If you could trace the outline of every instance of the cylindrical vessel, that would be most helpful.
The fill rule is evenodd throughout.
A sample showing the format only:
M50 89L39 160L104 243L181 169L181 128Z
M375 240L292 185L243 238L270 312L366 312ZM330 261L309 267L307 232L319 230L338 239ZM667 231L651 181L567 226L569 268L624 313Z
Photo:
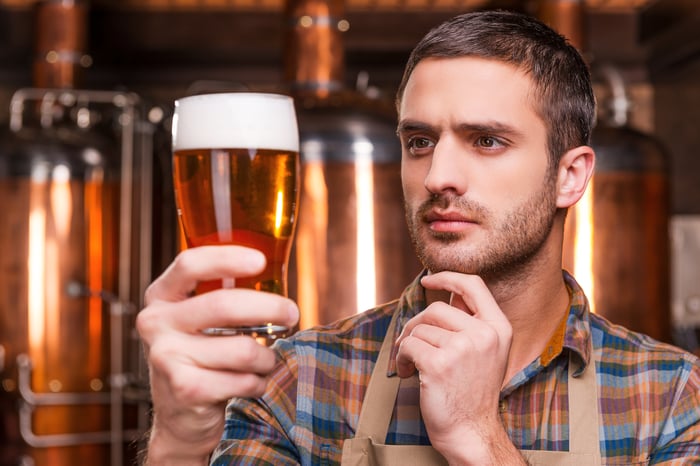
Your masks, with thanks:
M575 223L588 221L590 235L575 237L574 243L589 250L586 260L590 266L592 280L587 289L593 310L616 323L667 342L671 341L669 239L669 208L668 161L664 150L656 140L640 132L625 126L620 127L601 125L594 131L593 146L597 156L596 167L583 208L576 210ZM577 269L576 260L582 259L575 247L570 253L574 256L572 268ZM582 231L574 224L570 224L573 231Z
M4 346L5 364L0 374L3 417L9 431L2 431L0 465L17 465L22 457L31 457L35 464L67 464L109 463L109 440L97 445L65 437L82 432L109 431L109 304L103 298L116 292L119 251L119 169L113 141L106 141L88 132L55 127L39 129L24 128L3 140L0 150L0 197L9 201L4 209L4 225L0 232L0 269L3 290L0 294L0 345ZM70 400L73 394L82 394L83 399Z
M584 45L583 23L584 17L584 0L539 0L536 4L537 9L536 13L539 19L547 24L569 40L572 45L583 51Z
M33 77L35 86L42 88L71 88L80 86L81 70L91 64L91 58L85 54L87 33L87 5L85 1L77 0L66 1L62 0L38 1L35 11L36 38Z
M396 298L420 269L411 245L405 222L400 175L401 149L395 133L396 119L393 109L383 101L370 99L361 93L343 89L344 62L342 32L350 26L343 18L344 4L337 0L288 0L286 20L288 28L286 75L297 103L302 161L302 186L299 218L290 274L290 295L298 301L301 312L301 328L328 323L364 310L384 301Z
M612 112L603 116L594 130L592 144L596 154L596 168L586 194L568 214L565 230L563 267L573 273L586 292L593 312L601 314L616 323L664 341L671 341L669 245L668 227L669 219L669 196L667 158L659 143L652 138L627 126L627 104L624 86L619 75L609 68L604 68L605 84L611 88L612 98L609 102ZM583 0L539 0L538 16L570 40L572 44L582 50L584 46L583 27Z
M123 392L126 351L122 317L129 313L130 287L138 288L140 275L129 271L132 236L130 218L133 175L126 181L123 167L131 164L134 135L134 100L127 94L96 91L73 91L80 69L89 63L84 54L86 31L86 4L78 1L46 1L37 3L36 17L37 53L34 69L35 88L18 90L12 98L10 129L0 137L0 195L6 202L0 236L0 404L4 426L0 431L0 466L24 464L49 465L101 464L123 464ZM101 113L92 105L98 100L107 113ZM140 200L146 213L147 199Z

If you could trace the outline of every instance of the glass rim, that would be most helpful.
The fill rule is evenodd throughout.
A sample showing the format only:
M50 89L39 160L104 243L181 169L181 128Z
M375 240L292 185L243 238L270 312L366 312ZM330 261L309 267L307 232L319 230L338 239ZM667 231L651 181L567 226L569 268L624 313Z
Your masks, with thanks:
M259 98L264 100L269 99L275 99L293 101L293 97L290 95L272 92L248 91L227 91L223 92L215 92L189 95L177 98L174 105L178 105L178 102L201 99L212 99L224 97L239 99L255 99Z

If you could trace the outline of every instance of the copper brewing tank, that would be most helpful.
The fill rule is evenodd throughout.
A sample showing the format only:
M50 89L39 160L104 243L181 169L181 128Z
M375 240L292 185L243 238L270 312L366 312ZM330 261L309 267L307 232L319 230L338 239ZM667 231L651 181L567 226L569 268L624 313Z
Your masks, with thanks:
M654 138L628 126L626 114L627 105L623 87L618 75L610 68L604 72L612 82L613 92L611 115L601 117L592 137L592 146L596 153L596 168L588 189L588 193L570 225L573 232L582 231L574 223L588 221L591 235L574 237L574 242L588 247L591 253L587 258L592 274L589 292L593 310L616 323L666 342L671 342L670 249L669 224L670 213L669 158L661 144ZM577 268L577 249L573 244L573 267Z
M300 328L328 323L397 297L420 269L409 240L404 217L400 171L401 150L396 134L396 116L390 103L344 87L344 58L342 34L350 25L344 19L344 3L338 0L289 0L286 5L286 77L296 102L299 122L303 188L301 194L299 220L290 270L290 295L298 302L301 312Z
M129 270L132 251L133 146L138 99L133 95L115 92L76 90L72 88L81 66L86 64L84 49L86 6L80 2L40 2L37 6L38 53L35 68L35 84L45 86L17 90L11 100L9 128L0 134L0 199L5 200L0 238L0 407L3 422L0 431L0 466L30 465L124 464L124 389L126 385L126 317L134 310L131 304L139 275Z
M30 457L38 464L66 464L67 459L89 462L91 458L108 459L87 446L75 451L75 455L66 452L71 448L53 449L50 436L83 430L100 431L109 429L109 412L95 403L75 409L60 402L43 405L42 396L83 393L102 402L108 402L108 342L109 315L99 295L85 297L84 289L117 290L117 218L102 213L119 211L119 170L111 147L98 138L90 138L57 127L43 129L23 128L0 148L0 197L13 200L6 205L4 225L0 237L0 260L3 272L3 291L0 295L0 341L5 349L5 366L2 372L2 396L8 417L17 431L8 433L10 448L3 448L3 456L17 449L3 464L20 464L13 457L18 454ZM30 426L22 436L21 428L23 424ZM15 417L19 404L20 418Z
M620 74L613 68L593 65L593 74L602 76L604 86L610 90L611 98L599 102L599 106L607 111L601 114L592 136L592 146L597 154L595 171L584 198L569 212L565 229L564 268L573 272L586 291L593 311L616 323L667 342L671 342L670 292L669 185L667 153L655 139L627 125L629 104ZM579 50L583 49L584 4L582 0L539 0L538 16L570 40Z

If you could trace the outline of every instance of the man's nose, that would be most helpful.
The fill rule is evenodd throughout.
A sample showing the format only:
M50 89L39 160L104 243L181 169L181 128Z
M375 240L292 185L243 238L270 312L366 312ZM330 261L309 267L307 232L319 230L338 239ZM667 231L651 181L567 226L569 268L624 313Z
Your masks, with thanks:
M467 188L466 158L466 154L463 153L464 149L456 141L451 138L442 138L435 145L431 159L430 167L425 179L424 184L425 188L430 192L434 194L439 194L448 191L454 191L456 195L461 195L465 193Z

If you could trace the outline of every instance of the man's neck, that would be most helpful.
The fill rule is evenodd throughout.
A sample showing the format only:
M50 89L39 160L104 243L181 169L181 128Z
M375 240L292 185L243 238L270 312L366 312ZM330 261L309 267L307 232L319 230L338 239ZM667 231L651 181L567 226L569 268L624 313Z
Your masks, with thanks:
M513 335L508 364L504 381L504 385L517 373L532 362L544 351L553 335L568 312L570 301L570 297L563 279L561 269L519 283L521 290L510 289L507 296L494 295L504 313L508 318L513 329Z

